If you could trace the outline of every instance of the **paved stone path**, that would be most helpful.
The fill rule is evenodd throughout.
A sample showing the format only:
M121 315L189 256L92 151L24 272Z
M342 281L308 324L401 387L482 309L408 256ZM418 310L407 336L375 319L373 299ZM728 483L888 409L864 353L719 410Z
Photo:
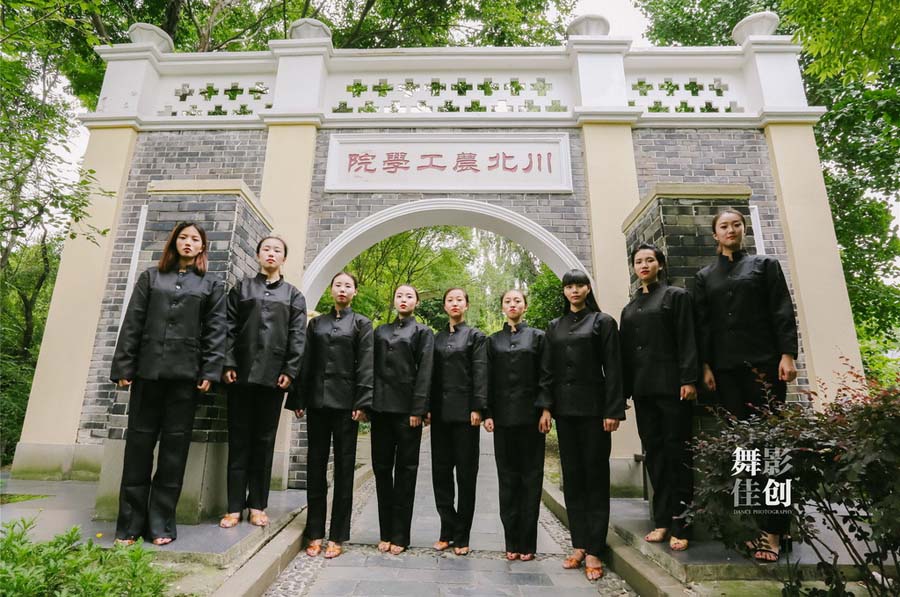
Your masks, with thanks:
M321 557L309 558L302 551L266 592L267 597L344 595L349 596L508 596L555 595L559 596L636 595L622 579L608 569L599 583L589 583L581 570L569 571L561 569L561 563L570 546L568 530L542 505L538 541L538 557L532 562L508 562L505 558L502 528L498 513L497 473L494 460L492 436L482 430L481 452L475 520L470 542L473 552L467 557L435 552L430 546L437 539L439 523L435 509L431 484L430 444L427 435L423 438L410 550L399 556L381 554L375 546L378 540L377 506L373 479L356 492L351 540L341 557L328 561Z

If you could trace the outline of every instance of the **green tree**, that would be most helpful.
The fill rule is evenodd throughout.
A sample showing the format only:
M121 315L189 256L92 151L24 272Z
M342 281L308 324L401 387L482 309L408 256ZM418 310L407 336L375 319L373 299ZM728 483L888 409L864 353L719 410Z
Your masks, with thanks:
M564 304L561 281L545 264L541 264L538 274L528 289L528 309L525 317L531 326L546 330L550 321L562 315Z
M847 1L841 0L634 0L650 21L647 37L660 45L728 45L733 26L744 17L759 10L773 10L783 17L780 33L793 34L806 45L801 61L807 74L806 91L810 104L826 106L827 112L815 127L830 204L857 331L864 344L881 347L896 339L895 331L900 323L900 290L894 281L900 277L900 242L890 209L900 198L900 61L896 60L900 17L894 2L878 0ZM873 41L865 50L858 48L862 39ZM850 31L847 23L854 23L857 28Z

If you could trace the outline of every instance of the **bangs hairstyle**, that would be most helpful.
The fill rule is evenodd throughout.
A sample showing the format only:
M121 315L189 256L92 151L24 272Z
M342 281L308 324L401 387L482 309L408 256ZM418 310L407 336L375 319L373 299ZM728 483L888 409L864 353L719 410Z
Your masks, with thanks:
M168 272L178 267L179 261L179 255L176 244L178 237L185 228L193 227L197 230L202 242L202 250L194 258L192 266L198 274L204 275L208 268L207 237L205 229L199 224L192 222L180 222L173 229L166 241L163 253L157 265L159 272Z
M341 276L346 276L350 278L353 282L355 290L359 288L358 280L355 275L345 271L341 271L334 275L334 276L331 280L329 287L333 286L336 279Z
M583 270L573 269L566 272L562 278L562 284L563 288L569 285L591 285L590 279ZM589 311L599 312L601 311L593 293L592 286L586 298L585 306ZM568 314L571 310L571 304L563 291L563 315Z
M666 263L666 255L661 249L654 245L649 243L642 243L631 251L630 258L630 264L633 268L636 256L640 251L647 250L653 251L656 259L663 273L665 272Z
M400 284L395 290L394 297L398 291L402 288L410 288L415 295L417 303L420 302L419 294L417 289L413 285L409 284Z
M256 254L259 255L261 249L264 242L268 240L275 240L279 241L282 245L285 259L287 258L288 252L288 247L285 241L280 236L270 235L264 237L260 239L256 247Z
M526 307L528 306L528 300L527 296L523 290L519 289L509 289L501 295L500 301L501 309L502 309L504 298L510 293L514 292L520 294Z
M449 293L455 290L458 290L462 292L464 296L467 305L469 305L469 297L467 293L464 288L458 287L451 287L446 290L443 296L442 303L446 303L446 300Z

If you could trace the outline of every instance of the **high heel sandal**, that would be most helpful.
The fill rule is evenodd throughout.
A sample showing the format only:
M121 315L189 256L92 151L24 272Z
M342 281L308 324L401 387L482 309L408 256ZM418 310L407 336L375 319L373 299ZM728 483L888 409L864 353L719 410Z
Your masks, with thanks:
M322 549L322 539L318 540L314 540L317 542L310 542L306 549L306 555L310 557L317 557L321 553Z
M227 513L220 519L219 524L220 528L232 528L238 525L242 518L242 512L238 512L236 513Z
M265 527L269 525L269 519L267 515L264 511L258 511L256 512L251 512L249 517L249 521L252 525L260 527Z
M329 542L326 548L325 553L325 559L333 559L339 557L343 552L342 545L334 542Z
M565 569L576 569L580 567L583 563L585 559L586 555L582 550L580 558L573 554L564 560L562 566Z
M391 544L390 549L390 554L396 556L401 554L408 549L404 546L397 545L393 544Z
M387 553L391 550L392 544L388 541L380 541L377 546L378 551L383 553Z
M446 541L439 540L433 544L433 548L438 551L444 551L450 547L450 543Z

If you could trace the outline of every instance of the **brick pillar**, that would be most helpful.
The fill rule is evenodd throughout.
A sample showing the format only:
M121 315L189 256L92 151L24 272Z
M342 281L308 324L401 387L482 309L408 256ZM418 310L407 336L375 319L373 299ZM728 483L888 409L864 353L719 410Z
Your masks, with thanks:
M166 181L151 184L146 225L140 240L140 251L134 269L136 275L158 261L169 233L177 222L186 220L200 223L207 232L210 274L221 277L229 289L241 278L256 273L255 245L258 240L270 232L269 218L256 202L252 194L243 184L232 181ZM190 449L182 494L177 509L177 522L194 523L221 515L226 507L227 412L224 388L215 384L211 392L198 398ZM110 410L101 476L96 499L96 516L102 519L114 519L118 512L118 497L127 424L129 391L117 391L115 401Z

